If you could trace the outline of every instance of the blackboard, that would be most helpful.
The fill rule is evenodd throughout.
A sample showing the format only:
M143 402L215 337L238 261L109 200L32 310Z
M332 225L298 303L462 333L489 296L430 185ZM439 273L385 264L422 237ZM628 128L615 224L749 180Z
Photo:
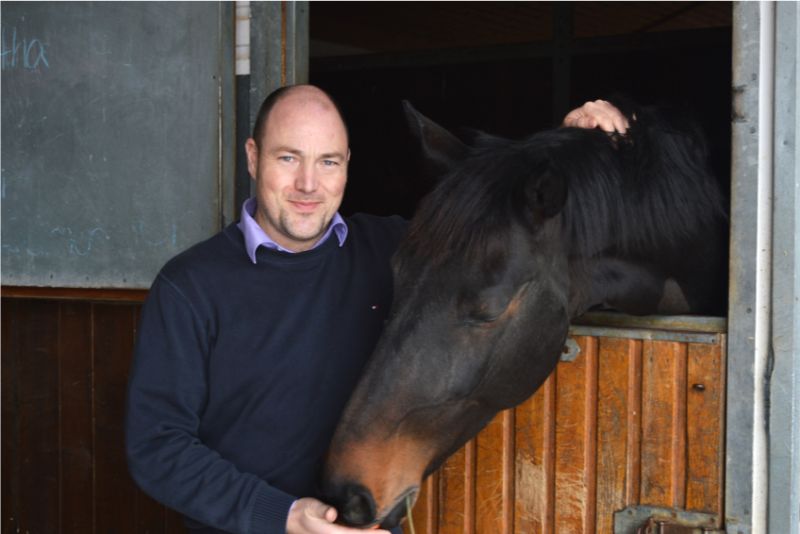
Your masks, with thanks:
M224 223L224 193L228 166L223 163L223 133L229 129L221 95L232 84L232 4L183 2L15 3L2 3L2 285L116 288L147 288L164 262L190 245L216 233Z

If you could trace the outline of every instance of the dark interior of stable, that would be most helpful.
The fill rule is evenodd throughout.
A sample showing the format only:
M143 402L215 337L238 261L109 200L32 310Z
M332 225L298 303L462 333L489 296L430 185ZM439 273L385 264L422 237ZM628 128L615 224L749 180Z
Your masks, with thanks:
M310 81L328 90L340 104L351 131L352 156L348 188L342 211L410 215L429 185L419 175L403 119L401 101L407 99L422 112L450 129L473 128L509 137L517 137L558 124L566 112L588 100L622 94L642 103L674 106L695 116L708 136L713 167L726 192L729 188L730 159L731 39L732 3L724 2L313 2L310 7Z

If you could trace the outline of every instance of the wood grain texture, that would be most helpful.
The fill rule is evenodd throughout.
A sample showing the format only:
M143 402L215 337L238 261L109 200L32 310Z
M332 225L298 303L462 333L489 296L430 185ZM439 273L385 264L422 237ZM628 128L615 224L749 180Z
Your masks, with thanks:
M2 298L2 472L2 532L61 533L139 532L178 534L185 531L181 517L143 494L130 479L124 457L123 424L125 394L139 304L120 302L113 304L64 298Z
M581 353L574 362L563 362L530 399L502 413L480 434L425 481L414 512L416 531L421 534L458 534L611 532L613 511L635 504L676 505L721 516L724 505L725 336L720 334L718 344L681 343L613 338L578 338ZM2 331L2 532L127 532L176 533L184 531L180 516L141 493L129 478L125 462L122 426L127 378L139 310L138 303L36 298L3 298Z
M428 496L416 505L430 525L424 533L472 532L472 516L476 534L512 532L516 534L560 533L613 533L613 512L636 504L680 507L723 516L725 351L724 334L716 344L687 343L604 337L577 337L581 352L574 362L562 362L533 396L512 410L500 413L471 444L452 457L438 474L427 481L425 492L438 494L436 513ZM469 510L473 490L475 510ZM474 448L478 453L475 461L470 460ZM435 521L429 515L439 513Z

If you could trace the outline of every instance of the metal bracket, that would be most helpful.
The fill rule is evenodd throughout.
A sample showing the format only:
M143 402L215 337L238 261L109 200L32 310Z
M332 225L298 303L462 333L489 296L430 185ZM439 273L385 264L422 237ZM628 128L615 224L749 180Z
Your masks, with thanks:
M725 531L718 528L719 518L713 514L687 511L682 509L677 509L648 506L631 506L614 513L614 534L724 534Z
M572 362L577 358L581 351L579 345L574 338L570 337L566 341L560 357L560 361Z

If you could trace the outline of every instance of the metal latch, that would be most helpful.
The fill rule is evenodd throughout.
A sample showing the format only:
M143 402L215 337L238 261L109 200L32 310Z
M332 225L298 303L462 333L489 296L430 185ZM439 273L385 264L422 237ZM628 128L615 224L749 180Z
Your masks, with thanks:
M723 534L726 532L716 526L720 524L717 516L713 514L686 511L681 509L664 508L649 506L632 506L614 513L614 534Z

